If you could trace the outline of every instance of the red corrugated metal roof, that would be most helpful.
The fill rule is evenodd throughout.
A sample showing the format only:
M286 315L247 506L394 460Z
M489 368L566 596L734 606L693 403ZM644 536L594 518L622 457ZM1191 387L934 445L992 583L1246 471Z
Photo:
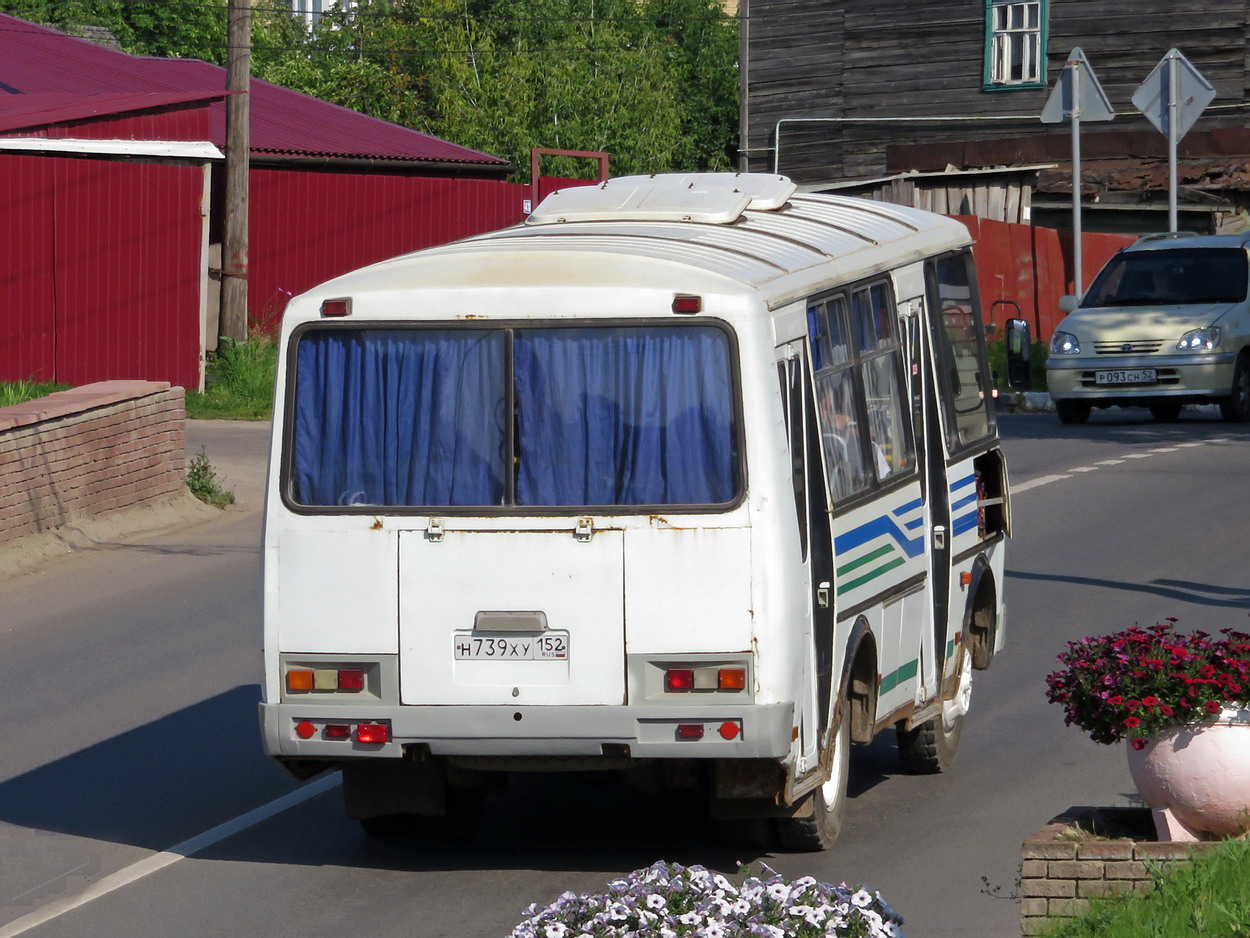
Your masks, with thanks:
M225 69L204 61L132 56L0 13L0 113L8 113L3 95L88 95L93 96L165 93L176 95L222 92L226 86ZM335 159L370 159L470 164L485 168L507 168L507 161L256 79L251 80L251 144L253 152ZM212 104L212 142L221 147L225 142L224 101Z
M64 93L9 94L0 96L0 134L67 122L115 115L225 97L226 91L215 92L152 93L96 94L88 95Z

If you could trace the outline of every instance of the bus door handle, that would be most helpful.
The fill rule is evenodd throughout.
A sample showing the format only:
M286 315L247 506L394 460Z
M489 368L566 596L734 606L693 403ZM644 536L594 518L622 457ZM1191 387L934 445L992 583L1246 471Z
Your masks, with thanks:
M933 548L936 550L944 550L946 546L946 536L947 530L945 526L936 524L933 528Z
M816 596L818 608L829 608L830 602L830 593L831 583L827 581L822 581L818 586Z

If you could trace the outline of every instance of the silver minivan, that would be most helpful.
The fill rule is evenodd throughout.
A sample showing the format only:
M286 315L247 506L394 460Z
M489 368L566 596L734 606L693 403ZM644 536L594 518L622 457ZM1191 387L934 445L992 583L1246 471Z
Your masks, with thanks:
M1208 236L1170 233L1146 236L1117 253L1098 274L1083 298L1063 297L1060 306L1067 315L1051 338L1047 367L1047 385L1062 423L1084 423L1094 407L1147 406L1157 421L1174 421L1186 403L1218 403L1225 420L1240 422L1250 419L1250 253L1250 234Z

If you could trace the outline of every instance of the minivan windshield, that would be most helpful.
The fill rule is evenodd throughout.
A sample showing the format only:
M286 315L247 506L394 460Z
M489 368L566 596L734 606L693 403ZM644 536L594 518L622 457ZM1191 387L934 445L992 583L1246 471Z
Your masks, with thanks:
M1126 251L1113 258L1099 274L1081 302L1082 307L1118 307L1234 303L1246 300L1248 266L1246 250L1238 248L1176 248L1167 250Z

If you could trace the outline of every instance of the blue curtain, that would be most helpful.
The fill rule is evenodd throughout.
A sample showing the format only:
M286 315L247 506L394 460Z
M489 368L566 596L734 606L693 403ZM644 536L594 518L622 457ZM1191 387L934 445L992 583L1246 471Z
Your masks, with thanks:
M480 506L501 504L504 496L504 332L481 330L317 330L306 333L298 342L291 474L292 498L298 504L324 506Z
M517 330L515 342L515 378L518 418L517 504L535 506L720 504L732 500L738 486L729 344L725 332L715 327L584 328Z

